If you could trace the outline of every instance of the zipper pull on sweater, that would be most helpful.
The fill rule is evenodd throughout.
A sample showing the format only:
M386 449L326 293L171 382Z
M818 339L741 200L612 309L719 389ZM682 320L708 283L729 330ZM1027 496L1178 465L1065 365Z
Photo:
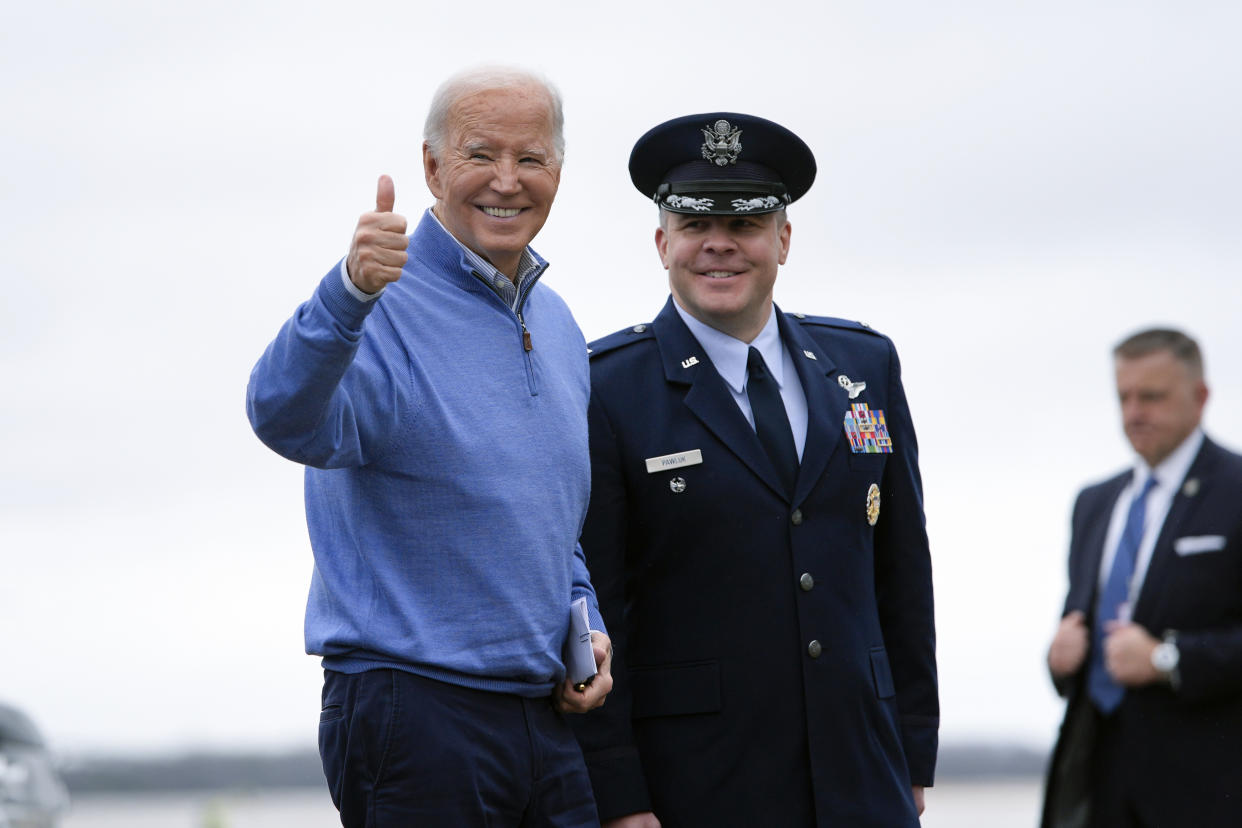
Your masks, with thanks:
M524 350L527 352L533 351L533 345L531 337L520 312L516 314L522 329L522 338Z

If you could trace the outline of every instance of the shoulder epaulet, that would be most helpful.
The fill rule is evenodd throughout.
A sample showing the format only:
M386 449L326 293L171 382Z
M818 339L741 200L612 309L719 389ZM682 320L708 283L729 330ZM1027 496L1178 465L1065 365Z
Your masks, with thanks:
M654 334L650 323L641 323L620 330L588 343L588 355L593 358L633 343L647 339L652 338Z
M801 324L806 325L814 325L863 332L882 337L885 336L865 322L833 317L816 316L795 312L785 314Z

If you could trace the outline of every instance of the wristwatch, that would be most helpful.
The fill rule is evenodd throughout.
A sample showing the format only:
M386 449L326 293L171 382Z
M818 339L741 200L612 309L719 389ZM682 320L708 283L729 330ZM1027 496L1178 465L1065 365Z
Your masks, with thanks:
M1177 670L1180 659L1180 653L1176 641L1176 634L1171 633L1166 635L1164 641L1156 646L1151 653L1151 662L1154 668L1175 684L1178 677Z

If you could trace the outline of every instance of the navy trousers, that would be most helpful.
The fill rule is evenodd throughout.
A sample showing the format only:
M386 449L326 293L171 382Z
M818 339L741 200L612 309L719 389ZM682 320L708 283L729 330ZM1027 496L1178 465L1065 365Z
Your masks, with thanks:
M599 824L589 780L578 744L562 715L553 708L548 697L532 699L459 687L398 670L374 670L352 675L326 670L319 735L320 753L330 792L345 828L411 828L415 826L510 828L580 828Z

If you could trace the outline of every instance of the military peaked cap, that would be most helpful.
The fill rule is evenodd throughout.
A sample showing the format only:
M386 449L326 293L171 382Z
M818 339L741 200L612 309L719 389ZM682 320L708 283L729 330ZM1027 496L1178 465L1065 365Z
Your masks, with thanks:
M629 160L629 172L636 188L663 208L673 212L711 215L760 214L782 209L806 193L816 176L816 163L810 148L790 130L762 118L730 111L685 116L662 123L648 131L636 142Z

